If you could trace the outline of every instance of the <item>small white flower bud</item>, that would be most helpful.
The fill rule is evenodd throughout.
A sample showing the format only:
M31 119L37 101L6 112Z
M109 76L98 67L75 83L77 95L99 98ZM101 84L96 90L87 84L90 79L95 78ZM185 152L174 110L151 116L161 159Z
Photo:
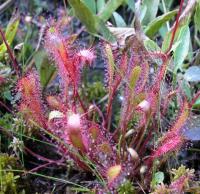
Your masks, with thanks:
M49 119L48 117L49 121L55 118L60 118L64 117L64 114L62 112L55 110L51 111L49 114Z
M146 172L147 168L147 166L143 166L145 165L141 166L140 171L141 174L144 174Z
M81 126L81 119L79 114L74 114L74 113L70 115L69 116L67 122L69 123L67 123L69 128L74 129L79 129Z
M125 138L127 138L134 133L135 130L134 129L130 129L125 135Z
M28 23L30 23L32 19L32 17L30 16L25 16L25 21Z
M132 159L136 160L139 159L138 153L132 148L129 148L127 149L132 158Z
M138 107L139 107L145 112L149 111L150 107L150 103L146 100L143 100L143 101L139 103Z

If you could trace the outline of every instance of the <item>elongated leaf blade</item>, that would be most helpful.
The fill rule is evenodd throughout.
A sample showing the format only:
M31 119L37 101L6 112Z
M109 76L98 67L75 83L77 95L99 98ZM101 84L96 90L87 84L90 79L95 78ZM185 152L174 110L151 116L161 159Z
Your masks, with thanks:
M114 42L116 41L115 37L113 35L105 25L104 23L99 17L92 13L92 12L84 2L80 0L68 0L68 1L72 7L76 16L86 27L89 32L96 36L98 36L97 33L98 31L103 37L103 38L107 40L107 41Z
M176 15L177 11L178 10L173 10L175 11L171 11L158 17L151 22L149 24L145 30L145 34L151 38L155 35L162 26L163 25L168 21L174 17Z
M198 1L197 4L195 13L194 18L195 26L200 33L200 1Z
M120 6L121 6L124 1L125 0L109 0L107 4L105 5L103 10L101 11L100 16L100 20L101 18L104 22L108 20L112 15L115 10Z
M96 14L96 4L95 0L84 0L85 3L92 12L94 14Z
M126 24L124 20L121 15L120 15L116 12L113 13L113 14L115 21L117 27L126 27Z
M18 28L20 19L19 14L20 13L17 13L13 15L10 20L6 28L5 36L7 41L9 45L11 45L14 39L14 38L16 35ZM3 42L0 46L0 58L4 55L7 50L7 48L5 44Z
M144 0L143 3L143 5L147 7L147 10L144 18L142 22L142 24L147 25L147 24L155 19L157 13L160 0Z
M190 30L188 26L189 25L186 25L181 28L180 33L177 39L177 41L180 41L179 45L176 48L174 52L174 70L176 73L178 69L182 69L182 65L185 59L188 54L190 41Z

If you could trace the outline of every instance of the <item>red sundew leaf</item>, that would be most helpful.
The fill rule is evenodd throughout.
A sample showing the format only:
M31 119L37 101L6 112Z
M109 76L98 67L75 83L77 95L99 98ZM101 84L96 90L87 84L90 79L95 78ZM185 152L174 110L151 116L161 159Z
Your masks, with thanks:
M92 125L89 129L89 133L90 132L92 138L95 140L97 139L100 133L100 132L98 127L94 125L93 127Z
M104 142L98 145L99 152L100 151L106 154L111 154L112 152L112 148L108 142Z
M171 129L171 131L181 131L179 130L183 127L189 116L189 105L187 101L185 100L181 108L181 110L180 114L178 118L175 122L175 123Z
M112 182L113 181L120 175L122 168L122 166L120 165L116 165L111 167L107 170L107 176L108 182Z
M65 39L63 36L56 27L50 27L47 31L45 39L45 45L47 50L56 63L57 67L59 71L59 75L61 76L63 83L66 89L70 79L72 85L76 86L80 77L80 67L78 57L77 55L71 56L70 52L71 52L69 43L67 44L65 44Z
M68 132L69 138L74 147L82 151L82 152L86 152L86 148L83 142L83 139L81 133L79 129L75 130L76 129L72 130L68 130Z
M168 153L179 149L182 145L184 141L184 139L179 135L177 135L172 138L165 141L165 143L164 143L156 149L152 155L153 158L157 158L161 156L163 156L163 155Z
M189 177L188 177L184 175L182 176L176 180L171 183L169 187L171 191L173 191L175 193L182 193L184 191L184 187L188 184Z
M31 120L35 121L38 125L44 128L46 127L46 121L43 104L41 98L41 92L39 78L38 73L37 75L36 71L31 71L25 76L20 79L17 84L17 91L19 91L21 95L21 99L20 103L18 107L19 111L24 113L27 120Z
M161 138L161 142L163 143L168 141L168 140L173 138L174 137L178 135L183 137L182 134L183 129L185 126L189 116L189 105L187 101L185 99L184 101L181 108L180 113L177 119L174 123L174 124L168 132Z

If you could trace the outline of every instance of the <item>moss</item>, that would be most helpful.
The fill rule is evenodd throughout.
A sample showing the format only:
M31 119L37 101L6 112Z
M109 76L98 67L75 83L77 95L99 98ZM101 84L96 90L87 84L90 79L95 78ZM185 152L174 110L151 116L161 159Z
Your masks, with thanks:
M13 169L19 169L16 158L15 158L12 156L6 155L8 154L2 154L1 152L0 157L0 194L17 194L25 192L19 188L20 183L19 182L20 177L17 173L13 172Z
M136 194L135 189L131 182L129 181L124 182L122 185L119 186L118 191L119 194L127 194L125 193L130 194Z

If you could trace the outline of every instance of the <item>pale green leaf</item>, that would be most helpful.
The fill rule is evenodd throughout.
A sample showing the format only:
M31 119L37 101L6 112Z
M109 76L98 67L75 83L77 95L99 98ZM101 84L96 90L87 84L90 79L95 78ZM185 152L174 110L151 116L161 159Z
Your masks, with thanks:
M148 25L145 30L145 34L151 38L156 34L163 24L164 24L175 16L177 12L177 10L173 10L175 11L171 11L156 18L151 22Z
M120 15L116 12L113 13L113 14L115 21L117 27L126 27L126 24L124 20L121 15Z
M124 3L124 0L109 0L105 6L104 7L104 8L99 15L100 19L105 22L106 21L110 18L115 10Z
M180 43L176 48L174 51L174 70L176 73L178 69L181 69L182 71L182 65L185 59L188 54L190 41L190 30L188 26L186 25L182 27L180 31L178 38L177 36L177 41L180 41Z
M154 188L159 184L163 183L164 179L164 173L160 171L158 172L156 172L153 176L151 183L151 186Z
M200 33L200 1L198 1L197 4L195 13L194 18L195 26Z
M8 24L6 29L5 36L9 44L12 44L14 38L17 32L19 24L20 18L18 13L12 17Z
M160 51L161 50L159 46L158 47L157 43L150 39L146 39L145 41L144 39L144 44L145 48L149 51Z
M106 3L105 0L97 0L97 13L99 13L103 10Z
M105 25L104 23L99 17L92 13L92 11L87 7L83 1L79 0L68 0L68 1L72 7L74 12L76 16L86 27L89 32L96 36L98 36L97 33L98 31L103 37L103 38L107 40L108 41L114 42L115 40L115 38L109 30Z
M96 4L95 0L83 0L84 2L93 13L96 14Z
M135 10L135 2L132 0L127 0L127 3L130 9L134 12Z
M11 45L13 41L13 40L16 35L18 29L20 18L18 13L16 13L16 14L12 16L6 28L5 37L7 41L8 44ZM0 58L2 57L7 50L7 48L5 44L3 42L0 46Z
M144 0L143 2L143 6L144 4L147 8L147 9L144 19L142 20L142 24L145 25L146 25L150 22L155 19L157 13L160 0Z

